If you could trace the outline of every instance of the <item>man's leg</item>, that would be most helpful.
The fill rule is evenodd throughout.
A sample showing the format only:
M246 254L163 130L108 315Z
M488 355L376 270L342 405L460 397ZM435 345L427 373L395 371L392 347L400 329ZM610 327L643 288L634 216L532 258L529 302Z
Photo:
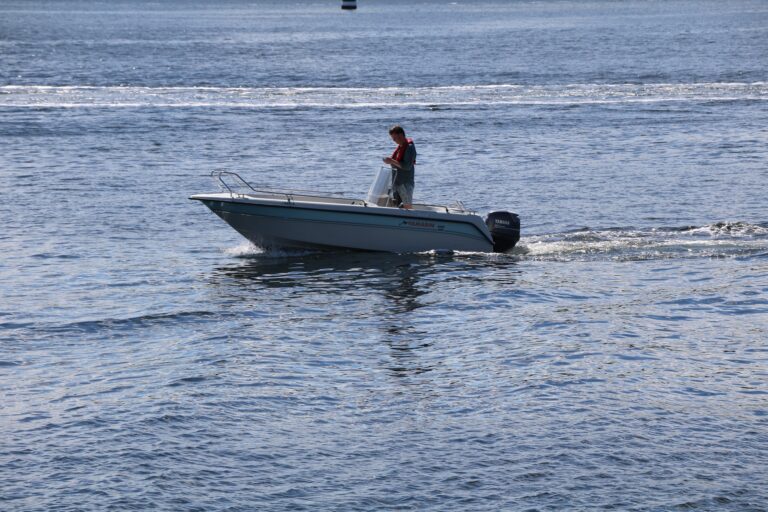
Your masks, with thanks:
M401 186L399 191L402 204L401 203L401 207L405 209L412 209L413 188L414 189L413 185L405 184Z

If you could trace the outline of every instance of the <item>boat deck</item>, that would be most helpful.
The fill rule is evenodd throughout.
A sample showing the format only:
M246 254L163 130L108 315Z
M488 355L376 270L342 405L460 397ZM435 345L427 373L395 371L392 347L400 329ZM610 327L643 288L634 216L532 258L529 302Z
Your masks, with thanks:
M329 196L323 196L287 191L255 191L257 192L225 194L232 197L241 199L272 200L307 203L339 205L398 209L392 206L383 206L372 203L362 199L357 199ZM424 211L441 213L462 214L470 214L474 213L461 207L423 204L415 203L411 206L413 211Z

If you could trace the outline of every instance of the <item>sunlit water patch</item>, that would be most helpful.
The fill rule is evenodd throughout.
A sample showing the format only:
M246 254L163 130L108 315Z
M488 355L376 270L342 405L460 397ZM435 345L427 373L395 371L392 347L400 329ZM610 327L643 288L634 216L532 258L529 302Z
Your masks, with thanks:
M509 105L537 105L570 106L597 104L613 104L698 102L768 101L768 82L751 83L628 84L517 85L513 84L416 87L210 87L56 86L0 86L0 107L55 108L113 107L118 108L157 107L172 108L207 107L230 108L340 108L469 107L478 108Z

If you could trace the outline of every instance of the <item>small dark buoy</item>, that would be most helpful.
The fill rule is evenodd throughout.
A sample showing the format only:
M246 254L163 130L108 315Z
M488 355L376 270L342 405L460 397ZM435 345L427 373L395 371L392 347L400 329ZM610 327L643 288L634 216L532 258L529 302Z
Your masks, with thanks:
M341 8L344 10L355 10L357 7L356 0L342 0L342 3Z

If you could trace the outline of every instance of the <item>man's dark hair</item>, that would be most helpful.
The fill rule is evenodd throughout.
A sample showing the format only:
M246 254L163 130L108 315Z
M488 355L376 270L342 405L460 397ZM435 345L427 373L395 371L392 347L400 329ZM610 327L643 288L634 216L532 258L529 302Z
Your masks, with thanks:
M389 130L389 134L391 135L396 133L401 135L405 135L405 132L403 128L399 125L393 125Z

